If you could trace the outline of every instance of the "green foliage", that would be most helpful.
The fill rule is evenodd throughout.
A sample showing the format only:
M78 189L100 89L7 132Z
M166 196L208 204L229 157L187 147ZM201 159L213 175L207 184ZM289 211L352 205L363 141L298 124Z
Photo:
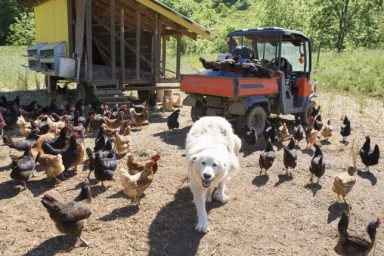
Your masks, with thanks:
M26 13L21 13L19 17L17 18L15 23L11 24L9 28L10 32L7 38L7 42L13 45L22 46L27 45L31 45L35 39L34 26L34 13L32 12L24 12Z
M19 14L26 11L27 9L19 4L16 0L1 0L0 3L0 45L4 45L9 32L9 26L15 21L15 17L18 17Z

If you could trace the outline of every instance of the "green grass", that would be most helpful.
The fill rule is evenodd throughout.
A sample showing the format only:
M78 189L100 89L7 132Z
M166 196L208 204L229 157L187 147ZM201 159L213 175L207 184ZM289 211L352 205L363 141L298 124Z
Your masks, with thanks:
M384 65L384 50L368 50L356 50L352 52L336 53L321 53L320 58L319 65L316 67L316 55L314 55L312 79L318 81L320 88L327 90L351 93L360 96L372 96L384 98L384 72L382 72L382 68Z
M28 69L23 67L22 65L27 65L27 58L22 56L26 54L26 47L2 46L0 48L0 91L25 90L32 90L37 88L43 84L44 76Z

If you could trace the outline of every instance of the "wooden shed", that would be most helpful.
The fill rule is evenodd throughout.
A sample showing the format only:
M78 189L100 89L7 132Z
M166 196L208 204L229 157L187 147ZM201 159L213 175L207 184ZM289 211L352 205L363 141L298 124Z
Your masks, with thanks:
M33 7L35 15L36 37L36 45L32 46L28 54L31 60L30 68L46 74L54 85L59 78L86 84L96 91L100 88L108 85L120 90L147 90L154 89L159 86L168 87L178 86L180 71L181 50L180 46L182 35L196 40L198 36L208 39L210 38L210 32L169 7L155 0L17 0L23 5ZM176 67L166 67L167 49L167 42L172 36L176 41Z

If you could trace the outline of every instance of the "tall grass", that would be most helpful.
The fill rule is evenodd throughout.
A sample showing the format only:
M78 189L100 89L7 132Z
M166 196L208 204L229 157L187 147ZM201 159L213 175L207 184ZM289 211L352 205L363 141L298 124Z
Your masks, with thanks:
M328 90L333 90L351 93L364 97L367 96L375 96L384 98L384 72L382 72L384 64L384 50L373 50L361 49L350 52L338 53L321 53L320 57L319 66L314 61L312 79L318 81L321 88ZM313 59L316 60L315 54Z
M44 76L28 69L21 65L27 65L27 58L22 56L26 54L26 47L4 46L0 46L0 90L2 91L23 90L32 89L36 89L37 85L41 86L44 79Z

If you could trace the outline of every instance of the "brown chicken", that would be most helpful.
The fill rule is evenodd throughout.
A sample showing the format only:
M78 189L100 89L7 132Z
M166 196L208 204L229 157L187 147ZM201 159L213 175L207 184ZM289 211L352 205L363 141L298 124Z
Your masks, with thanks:
M326 125L324 127L321 133L321 134L324 138L324 139L328 141L328 139L332 136L333 128L332 128L330 120L328 120Z
M129 174L133 175L143 170L145 165L145 162L142 162L135 159L131 153L128 153L127 158L127 165ZM155 161L156 162L154 166L153 165L153 170L156 174L158 167L157 162L160 158L160 155L157 151L157 153L150 158L150 159Z
M285 123L282 123L278 128L278 130L280 141L284 141L286 139L290 137L289 131Z
M317 131L310 128L307 128L305 131L306 136L307 148L308 148L312 145L318 144L318 133Z
M41 150L41 145L43 142L42 140L38 140L36 144L37 144L40 149L40 150L36 158L36 160L44 170L45 171L48 178L53 179L58 183L61 182L56 178L59 176L64 172L65 168L62 161L62 157L61 154L55 155L45 154L43 150Z
M19 131L21 135L26 137L27 136L31 133L32 129L32 127L31 123L26 121L22 115L21 115L18 117L17 124L19 128Z
M137 113L134 108L130 108L130 113L131 123L135 125L141 130L141 126L147 121L148 121L149 113L149 105L145 105L145 106L142 113Z
M342 195L344 202L346 203L345 197L352 189L356 182L356 178L354 175L357 169L353 166L349 166L349 167L346 172L339 174L334 178L332 190L333 191L338 195L338 200L340 199L340 195Z
M126 127L123 134L121 134L117 131L116 133L115 131L114 137L115 147L116 153L120 154L124 154L128 152L130 148L131 140L131 131L130 120L126 121Z
M73 200L69 202L64 203L57 200L53 197L49 195L45 194L41 200L43 205L47 210L51 219L55 222L55 226L60 232L77 238L81 240L84 244L88 245L88 243L81 238L81 236L85 223L85 219L89 218L92 212L91 201L91 194L90 187L88 179L86 179L83 184L80 194Z
M137 200L139 199L149 185L153 182L155 173L157 172L157 162L160 158L160 154L155 154L157 155L153 157L145 163L142 171L139 171L134 174L130 174L131 171L129 171L125 168L120 168L120 181L124 191L127 196L131 198L133 202L138 202Z
M367 256L370 252L375 244L377 229L380 226L381 222L380 218L378 218L374 221L370 222L367 227L366 231L371 239L369 240L363 237L348 229L349 225L349 208L346 212L345 210L342 215L338 224L339 240L337 244L334 249L337 254L345 256Z
M86 156L86 152L84 144L80 143L76 142L78 149L78 154L75 158L75 160L73 164L74 168L73 171L76 172L77 172L77 168L79 164L80 165L84 163Z
M116 119L109 119L109 118L105 116L103 119L106 126L110 129L115 129L120 128L124 121L124 111L119 111Z
M56 129L60 130L66 126L68 121L68 119L66 115L63 116L64 120L65 121L58 121L56 122L49 117L47 119L47 123L50 129Z

